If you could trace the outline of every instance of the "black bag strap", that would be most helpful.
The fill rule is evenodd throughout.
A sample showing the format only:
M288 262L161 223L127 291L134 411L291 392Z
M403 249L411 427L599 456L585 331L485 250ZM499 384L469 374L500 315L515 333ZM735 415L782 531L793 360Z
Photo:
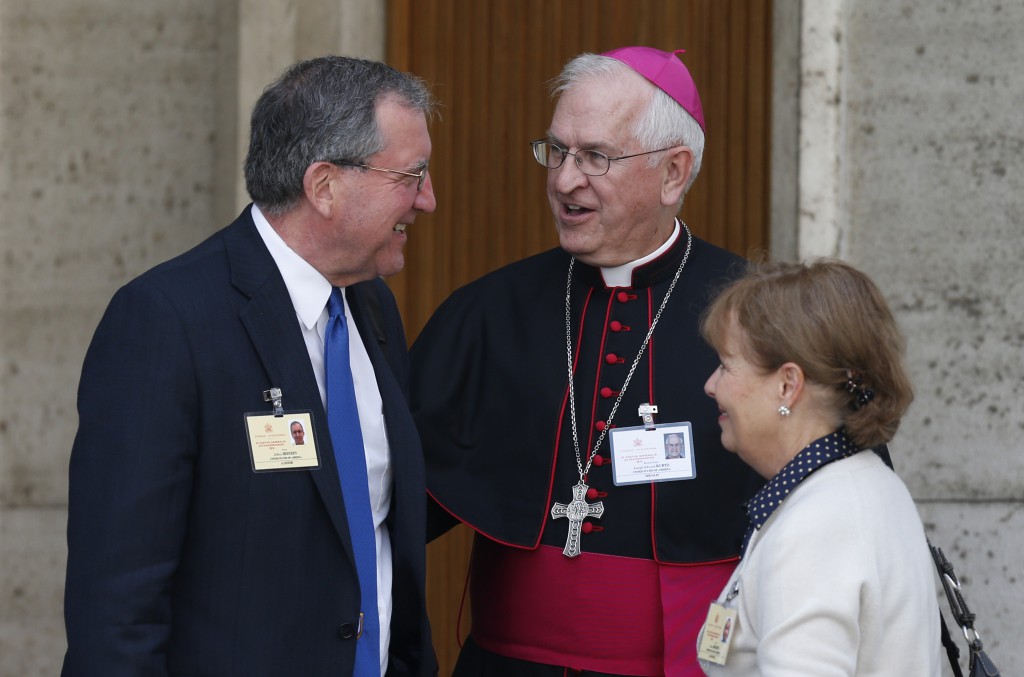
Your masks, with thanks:
M941 640L951 666L954 677L964 677L959 663L960 655L960 649L952 639L943 615L940 609ZM942 568L937 557L941 556L942 560L951 568L940 549L931 545L929 540L928 545L939 571L940 579L943 575ZM943 583L945 589L945 581Z
M953 642L943 615L940 610L941 640L951 666L954 677L963 677L962 671L959 663L960 653L959 647Z
M990 677L999 677L999 670L984 651L980 636L974 627L975 614L971 612L963 597L961 585L955 573L952 565L939 547L933 546L929 541L928 545L937 569L955 621L963 631L970 651L969 668L971 677L982 675ZM943 643L946 648L955 677L962 677L959 664L959 651L953 644L941 613L940 612L943 628Z

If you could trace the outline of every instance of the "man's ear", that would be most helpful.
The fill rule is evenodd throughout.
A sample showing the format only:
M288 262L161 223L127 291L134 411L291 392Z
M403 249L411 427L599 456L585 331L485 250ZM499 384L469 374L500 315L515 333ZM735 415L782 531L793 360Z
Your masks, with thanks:
M330 217L335 205L336 198L333 183L338 180L338 176L335 165L327 162L314 162L306 169L303 179L303 188L306 199L312 208L324 218Z
M662 186L661 202L664 206L673 206L678 204L683 195L693 169L693 152L688 146L678 146L668 150L668 160L667 171Z

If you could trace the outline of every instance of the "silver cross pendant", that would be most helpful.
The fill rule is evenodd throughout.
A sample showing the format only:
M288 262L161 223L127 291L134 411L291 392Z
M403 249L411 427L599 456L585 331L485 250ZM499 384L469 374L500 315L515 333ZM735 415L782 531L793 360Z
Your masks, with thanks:
M557 502L552 506L551 515L553 519L565 517L569 520L569 530L565 547L562 551L564 555L571 558L576 557L581 554L580 542L583 520L589 517L600 518L604 511L603 502L599 501L588 505L585 500L588 487L582 480L573 488L573 500L567 505Z

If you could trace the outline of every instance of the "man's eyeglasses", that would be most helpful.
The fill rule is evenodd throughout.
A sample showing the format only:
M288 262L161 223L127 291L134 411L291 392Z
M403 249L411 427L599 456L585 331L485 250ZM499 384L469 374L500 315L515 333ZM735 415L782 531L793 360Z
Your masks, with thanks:
M405 176L417 178L417 192L421 191L425 182L428 166L425 164L419 172L412 172L383 168L378 168L361 163L357 163L345 160L330 160L330 164L349 166L376 171L397 174Z
M560 167L568 155L573 156L576 164L583 173L589 176L600 176L605 174L610 170L611 162L668 150L675 146L634 154L615 157L610 157L601 152L593 150L579 150L573 153L545 139L530 141L533 150L533 154L538 163L550 169L556 169Z

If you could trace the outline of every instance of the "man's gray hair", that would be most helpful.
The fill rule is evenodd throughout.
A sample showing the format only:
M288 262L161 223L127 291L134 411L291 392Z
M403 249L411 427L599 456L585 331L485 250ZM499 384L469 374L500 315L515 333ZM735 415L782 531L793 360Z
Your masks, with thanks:
M360 162L385 148L375 116L376 106L383 100L391 99L407 108L432 115L437 105L422 79L376 61L340 56L325 56L300 62L289 68L278 80L267 87L255 104L251 117L249 147L244 169L247 192L263 212L281 215L296 206L303 194L303 181L306 170L313 162L340 160Z
M650 150L678 145L684 145L690 148L693 154L693 168L683 194L688 192L701 167L705 136L703 131L693 116L662 90L624 63L611 57L590 53L584 53L575 57L566 64L560 74L552 82L551 91L553 96L557 97L569 91L586 79L597 77L609 78L628 73L633 77L639 78L649 85L652 95L647 107L635 124L632 133L634 137L644 149ZM660 158L655 153L649 160L649 166L654 166Z

